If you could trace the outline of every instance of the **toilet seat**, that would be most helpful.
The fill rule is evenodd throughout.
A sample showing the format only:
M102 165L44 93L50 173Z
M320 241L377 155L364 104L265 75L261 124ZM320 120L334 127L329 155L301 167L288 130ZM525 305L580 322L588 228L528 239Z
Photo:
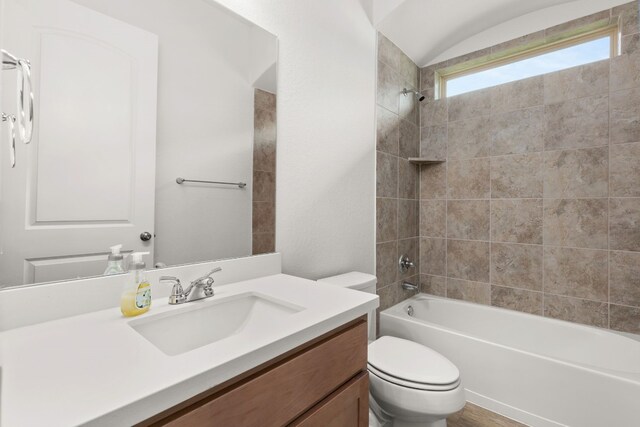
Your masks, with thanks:
M368 368L371 373L384 380L399 386L420 390L437 391L446 391L454 389L460 385L460 377L458 368L442 355L427 347L411 341L391 336L384 336L368 345Z
M414 382L395 377L379 370L370 364L367 364L367 366L369 373L375 375L381 379L396 385L403 387L412 388L412 389L428 391L448 391L456 388L460 383L460 378L452 383L440 385Z

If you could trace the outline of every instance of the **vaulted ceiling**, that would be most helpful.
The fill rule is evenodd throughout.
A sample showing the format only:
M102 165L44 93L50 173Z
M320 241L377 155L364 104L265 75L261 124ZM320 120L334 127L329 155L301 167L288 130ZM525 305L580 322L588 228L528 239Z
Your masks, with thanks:
M630 0L374 0L374 21L377 29L398 46L420 67L467 53L543 29L564 22L624 3Z

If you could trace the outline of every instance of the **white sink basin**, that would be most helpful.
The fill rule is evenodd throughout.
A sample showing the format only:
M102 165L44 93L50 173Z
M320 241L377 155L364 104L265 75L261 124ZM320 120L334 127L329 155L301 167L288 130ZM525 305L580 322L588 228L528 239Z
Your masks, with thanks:
M259 333L261 329L268 328L275 323L295 313L302 311L305 308L252 292L216 300L215 296L209 299L193 302L185 303L182 309L134 320L128 323L132 328L164 353L170 356L181 354L232 336L246 332Z

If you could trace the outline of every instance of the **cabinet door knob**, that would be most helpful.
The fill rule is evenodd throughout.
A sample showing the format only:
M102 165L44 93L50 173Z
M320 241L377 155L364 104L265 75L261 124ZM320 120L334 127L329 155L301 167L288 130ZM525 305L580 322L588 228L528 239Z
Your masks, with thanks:
M143 241L147 241L151 240L152 236L153 235L149 232L144 232L140 234L140 239Z

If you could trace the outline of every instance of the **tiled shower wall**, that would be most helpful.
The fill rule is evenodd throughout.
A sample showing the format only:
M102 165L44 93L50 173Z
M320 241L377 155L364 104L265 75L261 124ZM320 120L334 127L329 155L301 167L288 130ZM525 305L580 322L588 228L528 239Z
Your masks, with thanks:
M378 293L381 299L381 309L391 306L408 296L399 285L402 279L418 284L419 229L418 225L419 203L419 168L409 163L407 159L418 155L419 147L419 111L415 97L401 95L402 88L417 90L419 83L419 69L404 53L383 36L378 36L377 89L377 177L376 208L377 224L376 269ZM402 276L398 270L398 259L403 254L407 254L416 266Z
M254 95L254 140L253 163L253 187L252 254L275 252L275 190L276 168L276 95L256 88Z
M421 154L447 160L442 164L422 166L420 180L420 280L423 292L633 333L640 333L640 36L638 29L638 1L619 7L421 70L421 89L429 99L421 104ZM540 38L548 38L601 19L622 20L622 55L608 60L440 100L434 100L434 70L494 53Z

